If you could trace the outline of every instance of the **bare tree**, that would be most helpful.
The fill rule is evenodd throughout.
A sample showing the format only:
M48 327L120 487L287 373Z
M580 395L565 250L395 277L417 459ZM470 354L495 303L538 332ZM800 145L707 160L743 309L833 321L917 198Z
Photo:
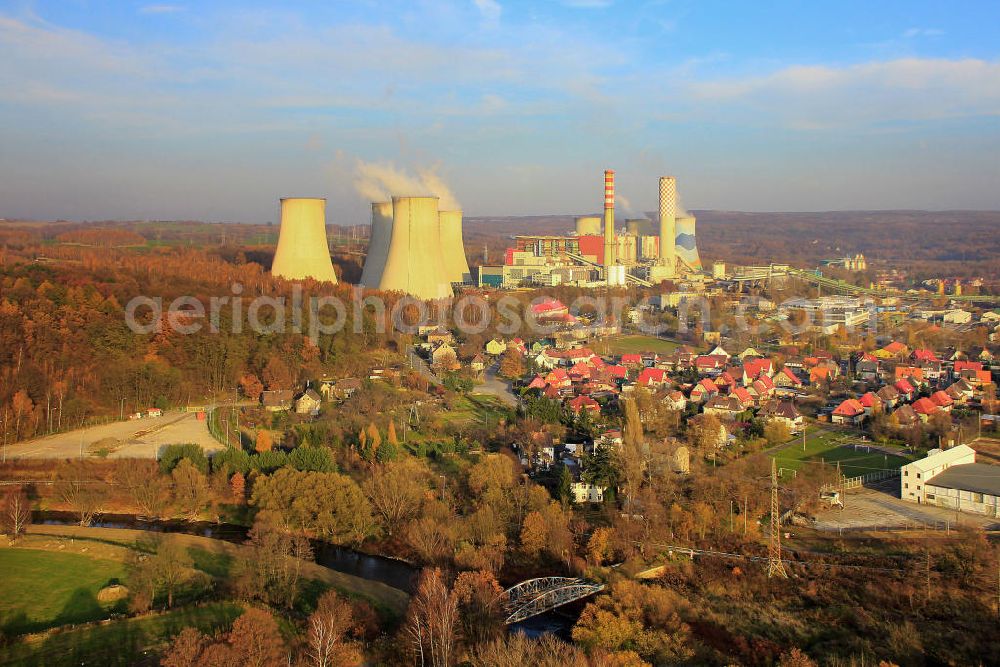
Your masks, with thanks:
M309 663L318 667L346 667L361 664L362 656L354 642L345 641L345 637L354 624L351 606L339 597L336 592L331 590L323 594L318 601L316 611L308 618L307 633L307 656Z
M405 631L410 638L421 664L433 667L449 667L454 664L457 650L459 613L458 596L449 591L444 575L439 568L423 571L416 594L410 603Z
M427 486L421 480L421 472L416 465L401 462L374 466L371 477L366 481L363 487L365 494L380 517L387 534L391 536L400 525L416 516Z
M116 472L116 482L127 491L140 515L153 518L157 518L161 516L169 501L170 480L160 475L157 463L151 460L133 459L124 459L119 462Z
M14 544L25 531L31 520L31 508L28 496L23 487L18 487L6 493L3 506L3 513L1 518L3 530L7 533L10 544Z
M56 469L55 490L59 499L79 515L79 525L84 526L90 525L95 515L99 513L105 498L105 484L92 473L86 461L73 459L66 461Z

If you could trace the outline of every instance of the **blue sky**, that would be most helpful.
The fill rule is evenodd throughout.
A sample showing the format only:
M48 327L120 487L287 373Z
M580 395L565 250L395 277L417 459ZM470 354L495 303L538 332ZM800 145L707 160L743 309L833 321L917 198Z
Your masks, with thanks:
M468 215L582 213L601 207L602 168L616 168L623 213L653 210L660 174L675 174L686 207L743 210L811 210L894 208L1000 208L1000 2L794 2L738 3L709 0L516 2L502 0L371 2L13 2L0 1L0 216L266 221L274 219L281 195L327 196L330 223L364 222L370 189L358 184L359 172L429 174L446 183Z

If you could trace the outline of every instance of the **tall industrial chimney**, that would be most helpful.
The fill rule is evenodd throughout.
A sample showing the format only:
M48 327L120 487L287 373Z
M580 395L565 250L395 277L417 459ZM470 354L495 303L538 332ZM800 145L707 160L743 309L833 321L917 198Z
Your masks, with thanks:
M666 269L663 277L672 279L676 266L675 246L676 236L676 179L672 176L664 176L659 179L659 264Z
M607 267L616 263L615 249L614 216L615 197L614 192L614 171L609 169L604 171L604 236L604 265Z
M377 288L383 291L400 291L425 300L444 298L452 295L450 281L446 273L442 251L437 197L393 197L393 223L384 268Z
M468 265L464 245L462 223L463 219L461 210L452 210L450 211L439 211L439 219L442 251L445 269L450 282L455 283L466 283L471 282L471 272Z
M359 282L363 287L377 288L379 284L384 269L392 231L392 202L372 202L372 210L371 229L369 243L362 274Z
M337 281L330 256L325 224L325 210L326 200L322 198L281 198L280 225L279 237L271 269L272 275L291 280L302 280L308 278L335 283Z

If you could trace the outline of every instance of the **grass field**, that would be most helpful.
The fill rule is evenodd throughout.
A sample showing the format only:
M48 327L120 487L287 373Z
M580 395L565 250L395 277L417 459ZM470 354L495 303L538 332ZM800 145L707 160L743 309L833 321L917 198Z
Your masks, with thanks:
M150 616L112 621L108 623L61 631L42 637L0 648L0 664L24 666L99 665L103 666L118 665L152 664L143 659L151 649L160 649L183 628L189 626L195 627L208 634L230 626L243 609L235 603L221 602L200 606L188 607Z
M30 549L0 549L0 570L3 580L0 590L0 627L6 635L14 635L38 631L57 626L97 620L106 617L115 605L99 603L96 596L102 588L123 576L123 567L121 563L108 560L96 559L80 554L52 552Z
M609 354L645 353L668 354L672 352L681 345L679 343L645 335L626 335L609 339L596 346L602 350L607 349Z
M814 428L807 429L805 448L803 449L801 437L793 440L790 445L772 454L780 468L795 470L801 470L803 466L827 463L835 466L839 461L842 474L848 478L887 469L897 469L912 459L899 455L890 454L868 448L870 443L863 443L857 438L839 431Z

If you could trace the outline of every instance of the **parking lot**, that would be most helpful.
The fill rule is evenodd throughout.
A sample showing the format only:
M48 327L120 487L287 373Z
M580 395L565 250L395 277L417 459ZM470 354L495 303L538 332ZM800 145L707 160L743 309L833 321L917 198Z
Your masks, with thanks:
M945 530L958 524L989 528L1000 527L1000 523L997 519L925 505L919 505L901 500L899 496L899 478L894 478L869 487L848 491L844 509L830 508L819 513L814 527L820 530L854 530L880 528L910 528L933 527Z
M79 457L82 451L89 455L94 455L99 447L106 447L108 458L155 458L163 447L170 444L194 443L200 445L207 451L215 451L222 446L209 434L206 420L198 420L195 412L169 411L158 417L113 422L38 438L7 446L7 458L66 458Z

